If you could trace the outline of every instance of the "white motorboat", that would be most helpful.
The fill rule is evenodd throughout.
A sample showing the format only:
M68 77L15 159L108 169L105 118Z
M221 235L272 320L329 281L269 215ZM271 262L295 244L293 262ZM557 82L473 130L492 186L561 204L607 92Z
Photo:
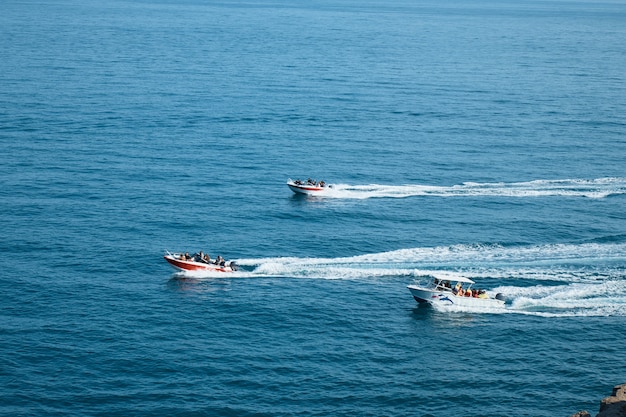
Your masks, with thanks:
M467 277L442 275L435 277L430 276L427 281L413 284L407 286L416 301L421 304L428 304L436 306L448 307L452 306L465 307L475 307L498 308L504 307L505 303L505 299L503 295L499 293L493 297L487 294L486 290L478 289L473 289L472 285L476 283Z
M288 187L296 194L312 195L323 195L327 191L333 187L331 184L327 184L323 181L318 181L310 179L304 181L298 180L293 180L290 178L287 182Z

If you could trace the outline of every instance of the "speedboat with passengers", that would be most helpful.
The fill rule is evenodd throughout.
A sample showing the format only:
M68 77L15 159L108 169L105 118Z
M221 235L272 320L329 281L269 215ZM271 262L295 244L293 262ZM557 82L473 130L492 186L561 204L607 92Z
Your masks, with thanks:
M504 307L505 303L505 297L500 292L493 297L487 294L485 290L471 288L475 282L468 278L460 276L443 276L430 276L421 281L407 286L407 287L416 301L421 304L428 304L436 306L484 307L489 308L497 308Z
M232 272L237 271L238 267L234 261L226 261L220 256L212 261L208 255L201 252L191 255L187 253L171 253L167 250L164 259L175 268L182 271L198 271L221 272Z
M296 194L301 194L314 196L315 195L321 195L325 192L334 187L332 184L326 184L325 181L317 181L310 178L305 181L299 180L300 179L292 180L290 177L287 182L288 187Z

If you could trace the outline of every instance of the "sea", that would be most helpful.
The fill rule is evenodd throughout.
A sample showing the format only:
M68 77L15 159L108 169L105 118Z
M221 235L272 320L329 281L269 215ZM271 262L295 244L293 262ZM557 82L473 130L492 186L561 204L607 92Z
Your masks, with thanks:
M0 416L163 416L320 417L568 416L582 409L597 414L600 400L626 380L626 1L616 0L2 0L0 8ZM505 294L504 309L436 308L417 304L406 286L441 273L468 277L490 294ZM162 257L167 252L200 252L236 261L240 269L235 273L177 272ZM286 185L288 178L324 180L334 188L321 197L296 196Z

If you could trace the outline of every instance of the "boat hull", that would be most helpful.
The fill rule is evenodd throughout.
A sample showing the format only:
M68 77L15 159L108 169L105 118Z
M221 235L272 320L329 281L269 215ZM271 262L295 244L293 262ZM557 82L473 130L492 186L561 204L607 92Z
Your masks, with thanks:
M288 184L289 188L295 193L297 194L310 195L319 195L323 193L326 189L327 188L315 186L297 185L289 183Z
M458 296L454 295L451 291L440 291L413 285L409 285L408 288L416 301L421 304L427 304L448 307L452 306L469 307L499 308L504 307L505 303L504 300L493 298L481 298Z
M222 266L213 264L209 264L200 262L188 261L184 261L179 259L174 255L164 255L164 259L171 265L175 268L182 271L199 271L222 272L233 272L233 269L229 266Z
M322 186L311 183L305 182L297 183L290 179L287 183L288 187L295 193L298 194L314 196L317 195L322 195L330 189L333 185L326 185Z

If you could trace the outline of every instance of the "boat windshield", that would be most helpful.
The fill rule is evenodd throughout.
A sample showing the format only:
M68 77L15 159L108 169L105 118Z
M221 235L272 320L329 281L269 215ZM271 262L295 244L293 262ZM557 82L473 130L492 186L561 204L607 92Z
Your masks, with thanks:
M434 289L444 291L451 291L452 289L451 283L449 280L445 280L437 278L433 278L432 285Z

